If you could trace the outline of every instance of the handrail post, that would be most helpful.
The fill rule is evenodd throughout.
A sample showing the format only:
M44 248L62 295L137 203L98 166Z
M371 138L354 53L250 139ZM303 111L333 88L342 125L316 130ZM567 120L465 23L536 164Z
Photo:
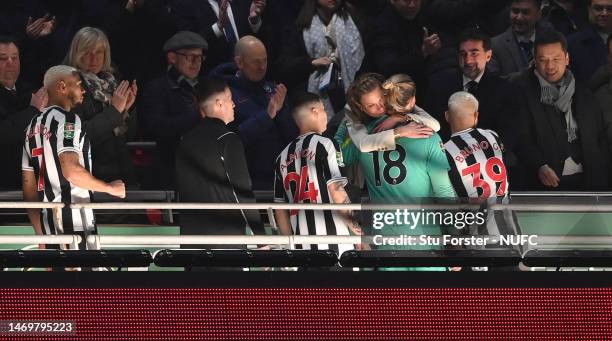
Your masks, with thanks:
M171 191L166 191L166 202L171 203L173 202L174 198ZM168 220L170 224L172 224L174 223L173 218L173 212L171 208L167 210L169 215Z
M79 210L83 225L83 234L85 239L84 243L87 250L99 250L100 248L98 243L91 243L91 245L88 241L88 236L93 235L95 235L95 221L93 226L89 226L89 223L87 219L86 208L82 206Z
M274 230L278 230L278 229L275 218L273 210L271 207L268 207L267 212L268 216L271 226Z
M53 207L52 210L51 208L53 217L54 222L58 225L56 225L61 232L63 233L64 229L63 228L63 222L61 212L61 208L58 207Z
M77 250L78 250L79 246L79 237L81 236L76 235L72 235L72 243L70 245L70 249Z

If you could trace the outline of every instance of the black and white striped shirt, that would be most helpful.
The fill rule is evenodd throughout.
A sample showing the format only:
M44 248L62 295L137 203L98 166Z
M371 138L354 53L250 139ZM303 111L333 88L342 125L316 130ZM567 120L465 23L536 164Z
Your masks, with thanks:
M509 185L506 167L503 160L503 145L497 134L493 130L475 129L471 128L452 134L448 142L444 145L447 157L451 168L449 176L459 197L488 199L492 198L507 197Z
M69 152L78 153L80 165L91 172L91 157L90 144L83 129L81 120L78 115L68 112L57 106L51 106L33 118L26 130L25 140L22 157L22 170L35 172L39 196L39 200L43 202L61 202L67 205L71 203L86 203L91 201L91 193L87 190L75 186L68 181L62 173L59 157L60 153ZM58 234L84 231L84 226L88 227L87 231L95 229L93 211L87 209L85 215L88 223L84 224L79 210L63 208L60 217L63 229L55 223L51 209L43 209L41 217L43 234Z
M340 182L343 186L347 183L347 179L341 175L339 167L341 163L341 154L337 150L331 140L315 133L308 133L298 137L285 148L277 158L275 168L275 183L274 188L275 202L286 203L332 203L328 189L328 185L334 182ZM337 212L333 211L313 210L292 210L289 215L294 234L303 235L349 235L349 228ZM353 246L348 244L336 245L319 244L317 245L302 245L306 249L328 249L335 250L340 254L345 251L352 250Z

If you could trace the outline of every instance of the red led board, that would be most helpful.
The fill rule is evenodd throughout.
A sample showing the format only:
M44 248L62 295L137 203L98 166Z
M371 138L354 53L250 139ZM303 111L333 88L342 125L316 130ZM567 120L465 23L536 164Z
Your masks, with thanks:
M2 332L0 340L260 340L283 339L306 340L532 340L603 340L612 338L612 289L606 288L288 288L199 288L192 289L152 288L146 289L130 288L8 288L0 290L0 321L70 321L74 323L74 334L14 333Z

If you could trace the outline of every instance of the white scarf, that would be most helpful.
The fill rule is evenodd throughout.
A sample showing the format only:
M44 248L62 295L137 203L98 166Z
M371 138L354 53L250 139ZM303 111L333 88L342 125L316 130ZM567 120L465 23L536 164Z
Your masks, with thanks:
M307 53L313 59L330 56L333 52L340 62L340 69L345 92L354 80L356 74L361 66L365 53L360 33L358 29L350 15L344 18L334 14L327 28L317 14L313 18L310 27L303 30L303 37ZM321 71L317 70L310 75L308 85L308 91L314 93L319 94L319 85L326 70ZM325 98L324 103L327 111L330 115L334 115L330 100ZM338 47L333 51L329 44L326 37L328 37L334 41Z

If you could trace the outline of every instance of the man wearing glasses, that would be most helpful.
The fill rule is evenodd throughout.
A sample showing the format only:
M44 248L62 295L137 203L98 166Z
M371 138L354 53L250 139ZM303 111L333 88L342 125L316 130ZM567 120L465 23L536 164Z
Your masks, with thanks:
M589 0L588 4L589 24L582 30L568 37L568 43L569 53L571 57L571 68L577 80L585 82L588 81L596 70L607 62L607 53L606 42L608 37L612 31L612 0Z
M174 189L175 151L181 136L197 125L200 120L196 97L196 88L205 56L204 52L208 45L205 39L193 32L181 31L166 41L163 48L166 55L168 66L166 75L147 84L142 92L138 105L139 121L145 133L157 143L157 168L159 172L156 176L162 189Z

